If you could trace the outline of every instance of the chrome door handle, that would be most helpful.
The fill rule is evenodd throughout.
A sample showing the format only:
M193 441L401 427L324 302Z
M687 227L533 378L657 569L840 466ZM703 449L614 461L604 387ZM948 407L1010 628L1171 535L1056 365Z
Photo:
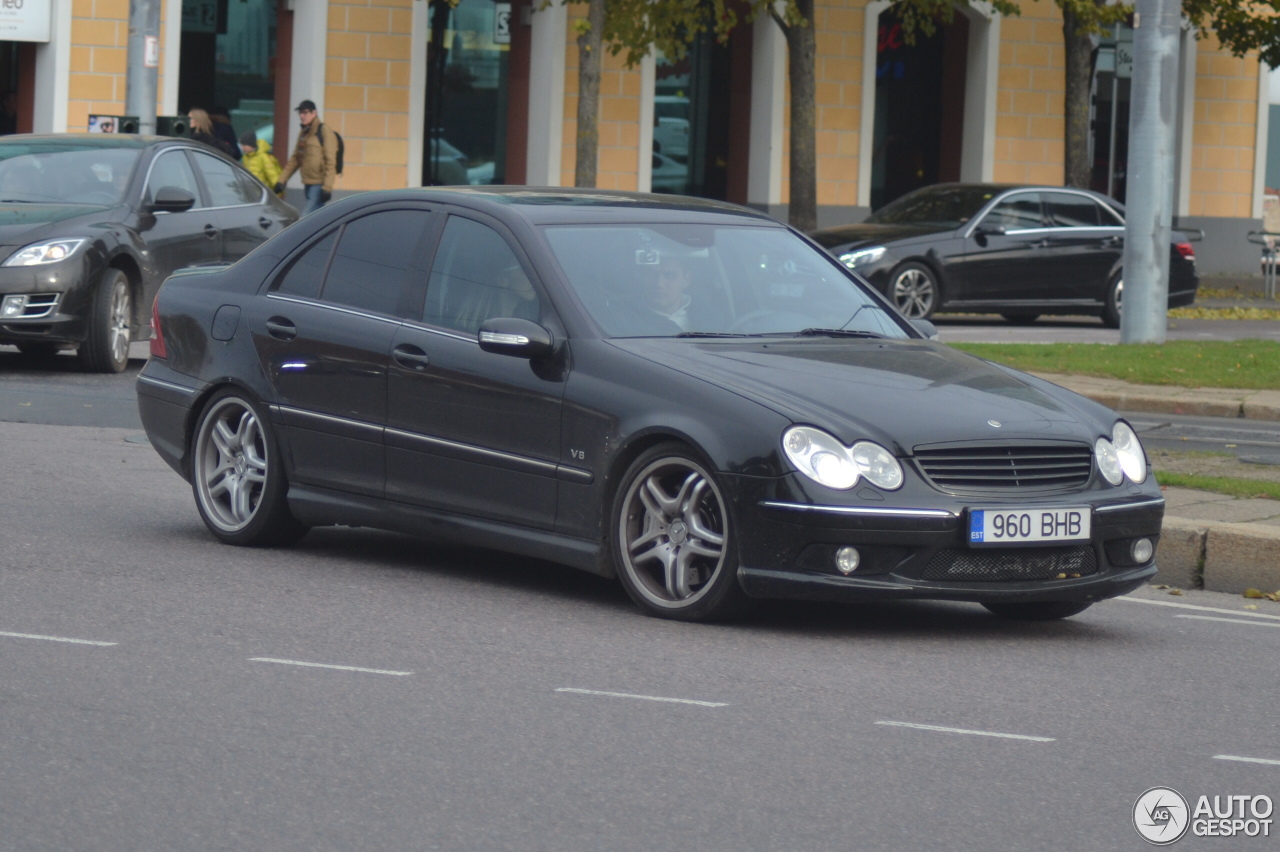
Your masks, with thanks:
M216 238L220 231L214 226L208 223L204 228L203 231L206 236L211 239Z
M297 337L297 328L291 321L283 317L276 316L268 319L265 324L268 334L274 338L283 341L291 341Z
M394 360L403 367L417 371L424 371L429 364L429 358L425 352L415 346L402 344L393 349L392 355Z

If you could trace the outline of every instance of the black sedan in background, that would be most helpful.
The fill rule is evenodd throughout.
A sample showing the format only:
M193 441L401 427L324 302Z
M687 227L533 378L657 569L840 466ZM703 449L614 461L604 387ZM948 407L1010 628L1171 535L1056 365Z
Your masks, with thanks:
M1095 192L1060 187L983 184L940 184L913 191L878 210L861 224L818 230L812 238L888 296L906 317L927 318L938 312L999 313L1012 322L1029 322L1044 314L1099 315L1106 327L1119 328L1123 291L1122 265L1124 241L1123 208L1114 200ZM1170 249L1169 308L1193 304L1198 287L1194 248L1185 235L1174 231Z
M1004 616L1038 619L1066 617L1151 578L1164 503L1134 429L1109 410L1067 390L933 343L878 294L796 232L757 212L727 204L668 196L526 188L470 187L364 193L325 207L227 269L179 271L159 291L152 355L136 382L140 413L152 446L192 487L197 510L216 539L236 545L284 544L323 524L371 526L504 549L618 577L642 611L665 618L708 619L736 613L752 596L835 599L927 598L975 601Z
M220 152L191 140L98 133L0 137L0 343L15 345L26 355L41 356L76 347L82 368L96 372L119 372L127 365L129 342L150 338L149 312L155 292L166 277L180 267L233 262L299 218L295 210L272 195L261 182Z

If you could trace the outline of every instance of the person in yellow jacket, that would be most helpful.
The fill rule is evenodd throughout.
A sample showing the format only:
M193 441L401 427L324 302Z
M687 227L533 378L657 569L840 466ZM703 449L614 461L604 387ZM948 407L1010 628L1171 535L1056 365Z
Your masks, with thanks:
M271 151L271 146L264 140L258 139L254 131L247 131L241 135L239 141L242 152L242 165L269 188L273 188L279 180L281 172L281 165Z
M331 198L337 173L337 135L332 132L324 132L325 128L318 115L315 103L307 99L300 102L296 110L301 125L300 132L294 151L285 165L274 188L278 192L282 192L286 183L295 171L300 171L305 193L306 202L302 211L303 216L321 208Z

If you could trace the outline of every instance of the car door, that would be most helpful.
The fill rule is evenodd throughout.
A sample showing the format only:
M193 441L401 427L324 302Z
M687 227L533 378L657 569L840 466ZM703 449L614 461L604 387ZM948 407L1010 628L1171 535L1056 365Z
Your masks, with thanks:
M1046 229L1039 192L1023 191L1003 197L976 223L967 236L963 259L952 263L951 278L956 281L958 298L969 301L1003 304L1046 298L1043 283L1046 240Z
M151 162L143 197L144 209L153 200L157 191L164 187L175 187L192 194L196 200L192 208L183 212L151 212L143 216L142 231L161 281L178 268L216 263L221 256L221 237L216 214L208 205L185 150L180 148L163 151Z
M1063 298L1081 301L1101 301L1105 296L1110 273L1123 254L1123 226L1116 226L1114 216L1105 211L1093 198L1083 193L1063 192L1045 192L1044 199L1051 226L1047 236L1050 244L1047 251L1053 268L1053 276L1061 290Z
M398 328L392 350L388 387L387 460L387 498L422 506L545 529L555 526L560 435L560 410L566 375L559 362L545 363L480 350L476 330L483 320L500 315L546 321L547 304L534 288L532 269L509 235L492 222L451 214L445 223L433 258L422 307L415 318Z
M266 195L266 188L251 175L226 160L208 153L193 151L192 158L208 192L211 207L222 236L222 261L234 262L247 254L268 238L283 229L284 223L262 205Z
M390 208L357 215L334 226L302 247L272 280L265 298L257 301L250 323L259 358L273 388L294 482L381 497L385 483L383 429L386 421L388 357L413 278L422 276L423 239L431 217L427 210Z

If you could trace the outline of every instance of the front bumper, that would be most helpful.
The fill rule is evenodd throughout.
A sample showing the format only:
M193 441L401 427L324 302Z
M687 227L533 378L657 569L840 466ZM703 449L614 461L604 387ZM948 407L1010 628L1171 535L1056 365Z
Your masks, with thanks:
M0 316L0 343L45 342L79 343L85 339L87 328L85 319L88 309L86 282L90 280L96 256L91 250L81 250L61 262L25 267L0 267L0 300L9 295L24 295L28 297L28 306L21 314L8 317ZM0 255L7 256L7 249L0 249Z
M1129 554L1129 545L1141 537L1158 544L1165 502L1148 479L1149 488L1114 489L1111 493L1092 491L1053 500L1090 508L1091 536L1088 540L995 547L973 547L967 542L968 508L960 497L950 506L936 504L929 508L821 506L771 497L766 486L746 487L739 503L739 580L744 590L753 597L863 601L893 599L931 599L981 602L1096 601L1124 594L1145 583L1157 572L1154 558L1136 564ZM847 576L836 567L835 552L844 545L859 549L859 567ZM975 498L972 505L989 506L994 502L1034 507L1050 502L1044 499L995 501Z

